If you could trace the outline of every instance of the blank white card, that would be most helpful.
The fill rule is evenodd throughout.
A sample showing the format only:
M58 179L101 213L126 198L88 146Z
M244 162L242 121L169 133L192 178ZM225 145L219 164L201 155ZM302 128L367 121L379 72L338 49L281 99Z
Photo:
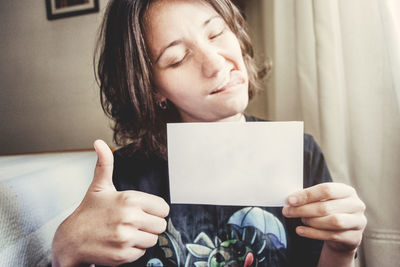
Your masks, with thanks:
M283 206L290 194L303 188L303 122L277 122L217 123L173 123L167 125L168 153L170 191L171 203L196 204L234 205L247 206Z

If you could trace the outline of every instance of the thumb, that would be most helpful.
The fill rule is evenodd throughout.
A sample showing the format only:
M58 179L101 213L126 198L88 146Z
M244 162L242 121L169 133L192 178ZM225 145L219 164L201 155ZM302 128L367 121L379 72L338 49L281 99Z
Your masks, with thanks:
M102 140L96 140L94 143L94 147L98 157L94 173L94 177L89 189L91 191L96 192L106 190L116 190L114 186L112 181L113 169L113 156L112 152L106 143Z

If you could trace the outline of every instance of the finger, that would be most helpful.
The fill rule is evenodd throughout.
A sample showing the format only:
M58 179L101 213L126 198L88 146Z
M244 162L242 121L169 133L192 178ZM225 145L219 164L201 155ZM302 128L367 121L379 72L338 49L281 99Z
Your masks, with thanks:
M142 231L154 234L159 234L163 233L166 229L167 224L166 220L160 217L145 213L143 213L143 216L139 217L134 223L137 228Z
M340 231L347 230L359 230L364 229L367 223L366 217L361 213L353 214L349 214L343 213L341 214L337 214L314 218L302 218L302 222L306 225L317 229L324 230Z
M146 213L139 207L127 207L119 211L121 212L116 216L116 220L125 225L129 225L137 229L150 233L155 234L159 234L165 231L167 224L166 220L164 218Z
M106 240L115 247L123 248L126 247L135 247L144 249L151 247L155 245L159 235L146 232L138 229L131 225L119 225L115 230L108 233Z
M134 247L144 249L149 248L155 246L158 240L158 235L138 230L136 230L133 237L131 238L132 242L131 246Z
M144 255L146 250L141 248L134 247L130 247L125 249L122 255L125 258L116 265L120 265L124 263L134 262L135 261Z
M145 254L145 249L138 248L134 247L126 247L122 249L117 247L118 248L111 249L109 248L101 254L106 255L107 255L105 259L101 260L98 264L110 266L115 266L135 261L141 257ZM92 261L96 263L96 260Z
M139 207L145 212L149 214L164 218L168 215L169 211L169 206L164 199L158 196L139 191L127 190L128 191L119 192L119 198L122 205L130 206L135 207Z
M313 239L328 241L332 241L336 242L341 243L342 246L348 247L348 249L356 249L361 242L362 236L362 231L360 230L337 231L321 230L304 226L298 226L296 229L296 233L301 236Z
M345 198L356 194L354 189L347 185L340 183L322 183L302 190L292 194L288 198L288 204L292 206L300 206L309 203L316 202L324 200L336 199Z
M138 229L130 225L120 225L117 231L111 233L108 239L110 243L117 247L123 248L124 247L136 247L141 249L145 249L151 247L155 245L158 239L158 235L146 232Z
M358 199L352 198L346 198L342 199L337 199L325 201L315 202L308 204L300 206L287 206L283 208L282 212L284 216L289 218L306 217L321 217L339 213L355 213L364 211L365 207L364 203Z
M91 185L90 190L95 192L99 191L108 190L115 190L112 180L113 170L113 156L112 152L108 146L104 141L100 140L96 140L94 143L94 147L96 151L98 157L94 173L94 177Z

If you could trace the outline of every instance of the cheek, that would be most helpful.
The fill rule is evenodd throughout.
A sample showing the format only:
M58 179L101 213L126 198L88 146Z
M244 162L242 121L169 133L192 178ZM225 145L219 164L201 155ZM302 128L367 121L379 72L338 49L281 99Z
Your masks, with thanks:
M162 94L170 99L180 97L184 97L188 95L198 94L201 91L199 85L203 83L199 78L198 72L195 67L190 64L185 65L175 69L168 69L153 73L153 77L158 90Z
M221 44L225 49L229 49L230 53L230 55L234 57L235 61L240 69L245 70L246 78L247 80L248 72L243 56L241 47L239 41L234 33L231 32L229 36L225 39L223 44Z
M229 34L227 38L225 40L225 47L229 47L230 49L230 50L234 52L236 56L238 56L242 57L242 53L239 40L233 32L229 32Z
M185 82L182 78L183 74L176 75L176 73L174 72L165 72L164 74L160 75L154 75L154 79L157 90L160 93L171 100L182 97L184 97L187 90L184 90L185 86Z

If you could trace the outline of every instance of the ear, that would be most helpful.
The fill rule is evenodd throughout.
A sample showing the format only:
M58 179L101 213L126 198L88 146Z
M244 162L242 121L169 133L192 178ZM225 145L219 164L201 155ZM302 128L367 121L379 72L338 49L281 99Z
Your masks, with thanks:
M162 102L166 101L167 98L164 96L157 90L155 93L155 100L158 102Z

